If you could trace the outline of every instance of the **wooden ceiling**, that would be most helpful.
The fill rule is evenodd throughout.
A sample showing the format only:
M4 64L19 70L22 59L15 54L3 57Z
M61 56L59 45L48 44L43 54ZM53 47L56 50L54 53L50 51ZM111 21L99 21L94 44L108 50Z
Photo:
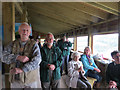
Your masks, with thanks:
M36 32L44 33L51 32L56 35L59 34L70 31L70 30L75 28L78 27L80 28L98 23L112 19L118 17L119 13L120 13L118 7L118 2L25 2L24 5L26 6L28 14L28 22L32 24L33 30L38 31Z

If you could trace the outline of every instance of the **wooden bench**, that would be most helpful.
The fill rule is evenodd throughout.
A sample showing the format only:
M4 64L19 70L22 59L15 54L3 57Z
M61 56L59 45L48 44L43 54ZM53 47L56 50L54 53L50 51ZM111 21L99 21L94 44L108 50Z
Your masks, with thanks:
M92 88L93 88L93 85L96 80L95 78L87 77L87 78L90 83Z

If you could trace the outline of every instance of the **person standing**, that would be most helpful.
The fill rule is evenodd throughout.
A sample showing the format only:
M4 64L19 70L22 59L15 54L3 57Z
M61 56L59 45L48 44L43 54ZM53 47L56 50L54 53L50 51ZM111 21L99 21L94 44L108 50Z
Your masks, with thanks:
M38 78L40 83L39 74L39 65L41 61L41 56L38 44L33 40L31 40L30 41L29 36L31 32L31 28L28 23L23 23L19 26L19 30L18 30L20 37L21 38L14 41L7 46L3 52L3 57L2 62L8 64L10 64L10 74L9 79L11 84L11 88L38 88Z
M61 77L60 72L60 68L62 64L62 53L60 49L53 44L54 38L53 34L52 33L48 33L46 36L46 44L44 44L44 45L41 49L42 61L40 65L41 69L40 67L41 84L43 89L44 90L46 89L57 88L55 89L60 88L60 81Z
M58 40L57 44L56 45L61 49L63 56L63 61L62 59L63 62L61 68L61 75L62 75L64 67L65 67L65 73L67 76L68 72L68 68L67 70L68 65L70 52L72 45L72 44L67 38L66 40L66 36L65 34L61 40Z

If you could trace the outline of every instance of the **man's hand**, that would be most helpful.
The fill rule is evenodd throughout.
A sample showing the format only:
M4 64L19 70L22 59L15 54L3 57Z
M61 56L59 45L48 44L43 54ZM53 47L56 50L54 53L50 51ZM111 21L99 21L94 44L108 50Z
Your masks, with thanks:
M110 81L109 84L109 88L117 88L117 83L114 81Z
M29 61L29 58L26 56L18 56L17 59L18 60L21 62L25 63L25 62Z
M22 73L24 71L22 69L18 68L13 68L15 69L11 69L10 72L10 73L15 74Z
M48 64L48 68L51 70L54 70L55 69L55 65L51 64Z
M95 71L100 72L101 72L100 69L94 68Z

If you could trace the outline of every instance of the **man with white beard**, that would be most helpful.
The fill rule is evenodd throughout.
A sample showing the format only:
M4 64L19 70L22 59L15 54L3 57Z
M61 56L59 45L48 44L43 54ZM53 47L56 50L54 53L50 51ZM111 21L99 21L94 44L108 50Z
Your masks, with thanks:
M40 71L41 83L43 90L53 88L60 88L60 80L61 76L60 72L60 68L62 64L62 53L60 49L53 44L54 38L53 34L52 33L48 33L46 36L46 43L41 49L41 51L42 61L40 65L41 66Z

